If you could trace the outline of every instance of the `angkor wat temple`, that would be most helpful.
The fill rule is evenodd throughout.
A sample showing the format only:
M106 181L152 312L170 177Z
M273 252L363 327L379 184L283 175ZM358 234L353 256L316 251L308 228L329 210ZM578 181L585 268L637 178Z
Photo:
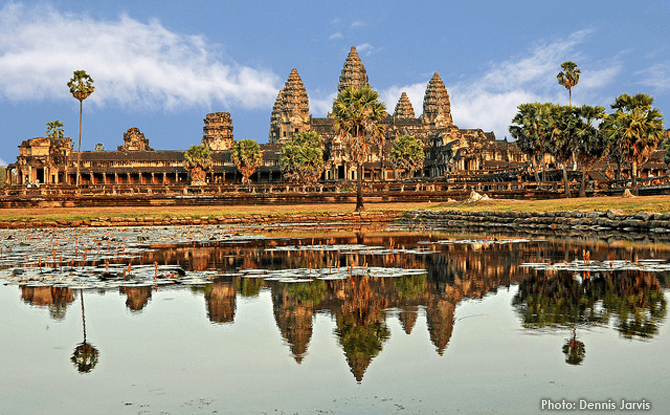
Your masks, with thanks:
M388 157L393 142L398 136L409 134L418 138L424 143L426 154L423 170L415 174L426 177L440 177L449 172L504 168L524 163L526 158L513 143L497 140L492 132L487 133L479 129L460 129L453 123L449 95L439 75L435 72L425 91L422 114L416 118L414 109L406 94L402 93L392 114L388 114L383 121L386 133L382 144L374 151L364 169L365 178L374 180L398 178L398 174ZM261 145L264 163L251 178L255 182L282 182L282 174L279 161L281 145L296 134L305 131L315 131L324 138L327 168L322 177L324 181L351 180L355 178L355 168L345 164L342 159L342 147L335 137L332 118L313 118L309 112L309 99L304 85L296 69L292 69L284 87L279 92L270 117L269 143ZM85 151L81 153L81 185L133 184L172 184L189 182L189 171L185 168L184 151L160 151L149 148L149 140L136 128L131 128L123 135L124 143L114 151ZM76 183L76 152L71 148L69 139L39 137L22 142L17 162L7 167L15 174L7 174L8 186L12 176L17 177L19 185L38 183L53 185L72 185ZM237 183L241 178L230 156L234 143L231 113L217 112L205 115L202 143L210 148L213 159L213 168L207 175L207 183ZM352 47L345 61L339 80L338 92L349 86L369 86L368 76L356 49Z

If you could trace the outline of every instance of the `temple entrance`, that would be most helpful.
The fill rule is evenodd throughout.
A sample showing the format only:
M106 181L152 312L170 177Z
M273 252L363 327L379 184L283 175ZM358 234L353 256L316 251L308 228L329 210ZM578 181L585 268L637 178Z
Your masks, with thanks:
M341 165L337 167L338 171L338 179L341 180L345 179L345 170L344 165Z
M44 168L36 168L36 183L40 183L41 184L45 183L44 176Z

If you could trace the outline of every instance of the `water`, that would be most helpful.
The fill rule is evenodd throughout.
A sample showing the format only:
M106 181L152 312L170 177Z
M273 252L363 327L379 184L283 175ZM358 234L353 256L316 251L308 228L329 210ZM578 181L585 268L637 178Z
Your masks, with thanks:
M667 320L669 246L568 241L564 239L534 240L439 234L384 228L350 230L307 228L295 233L273 228L184 228L23 231L5 231L1 236L0 335L0 414L360 414L541 413L542 400L577 404L594 403L620 406L622 400L650 405L650 410L624 411L628 413L667 413L670 409L666 378L670 365Z

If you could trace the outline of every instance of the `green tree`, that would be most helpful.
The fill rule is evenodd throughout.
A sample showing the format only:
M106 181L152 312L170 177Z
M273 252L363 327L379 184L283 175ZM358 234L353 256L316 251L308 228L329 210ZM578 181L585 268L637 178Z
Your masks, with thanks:
M71 93L75 99L79 100L80 104L80 113L79 134L77 164L76 185L79 186L80 182L81 150L81 137L83 113L83 101L87 98L94 92L95 88L93 85L94 80L92 78L85 70L75 70L73 76L67 84Z
M422 168L425 158L424 146L421 140L409 135L404 135L397 138L396 139L391 149L390 158L393 164L398 168L403 169L409 173L409 177L412 177L415 171Z
M650 95L639 93L633 96L625 93L615 99L611 107L615 112L607 116L603 122L602 129L611 146L620 153L622 160L630 164L633 189L635 195L639 194L637 179L639 166L646 162L663 138L663 118L659 110L652 107L653 99Z
M577 110L570 106L564 106L552 104L547 104L549 112L547 120L547 127L550 134L546 143L546 147L548 151L554 158L556 162L562 164L563 178L566 198L570 198L569 182L567 172L567 163L572 161L573 155L574 139L578 122Z
M98 142L98 143L95 144L94 151L105 151L105 147L103 143Z
M356 166L357 176L357 186L356 211L364 211L362 191L363 167L376 146L379 146L384 133L384 127L379 123L386 115L385 106L379 99L378 93L369 87L357 88L351 86L339 93L333 104L334 127L337 139L341 140L344 148L345 161Z
M0 166L0 187L5 186L6 181L7 173L6 167L2 166Z
M559 72L557 76L558 83L566 88L569 92L569 105L572 106L571 89L576 86L579 81L580 74L580 70L575 63L570 61L566 61L561 64L563 71Z
M530 157L534 172L536 183L540 181L537 171L537 163L542 160L546 151L548 138L550 135L548 118L552 104L546 104L537 103L526 103L518 106L518 111L512 121L513 125L508 128L512 136L516 141L516 145L522 152Z
M256 170L256 169L262 165L262 154L260 146L256 141L249 139L243 139L235 144L231 157L232 160L236 165L238 169L242 174L244 183L250 183L250 178Z
M210 171L212 167L212 157L208 147L204 145L191 145L188 151L183 155L186 162L186 168L189 170L191 178L191 183L197 185L206 183L206 173Z
M312 184L318 181L322 174L324 168L323 151L323 142L322 138L318 133L310 131L300 133L289 140L282 146L280 153L280 164L285 178Z
M582 170L582 180L580 190L579 197L585 197L585 185L590 168L607 154L608 146L602 132L595 123L599 122L605 117L605 108L600 106L591 107L584 104L573 113L577 116L577 123L574 136L572 142L573 153Z
M60 120L55 120L47 123L46 137L51 138L63 138L64 136L63 124Z

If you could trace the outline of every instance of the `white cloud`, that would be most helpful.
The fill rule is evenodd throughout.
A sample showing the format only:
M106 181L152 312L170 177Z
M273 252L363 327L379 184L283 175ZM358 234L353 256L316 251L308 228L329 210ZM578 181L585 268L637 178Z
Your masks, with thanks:
M310 95L310 111L314 117L325 117L332 108L333 102L337 97L337 91L326 93L321 91L317 91Z
M380 91L380 99L387 105L387 112L393 114L396 105L403 91L406 93L411 103L417 117L421 115L423 110L423 99L428 82L428 80L425 82L402 86L393 86L384 90Z
M375 48L369 43L365 43L358 46L356 46L356 49L359 54L364 54L367 56L369 56L374 52Z
M365 26L365 22L360 20L356 21L355 21L351 24L351 28L361 27Z
M0 166L5 167L9 164L1 158L0 159Z
M329 36L329 40L331 40L343 38L343 37L342 33L338 32L336 32Z
M634 74L642 78L639 82L641 85L648 86L664 91L670 87L670 61L665 61L651 66Z
M271 107L278 89L279 77L271 71L243 66L221 53L216 46L209 45L202 36L192 36L171 32L155 20L144 24L125 15L114 21L97 20L70 13L63 13L48 6L27 7L21 4L9 3L0 12L0 99L17 100L72 99L66 85L74 70L85 69L95 80L96 91L88 100L99 105L116 104L129 108L173 109L209 105L214 102L247 108Z

